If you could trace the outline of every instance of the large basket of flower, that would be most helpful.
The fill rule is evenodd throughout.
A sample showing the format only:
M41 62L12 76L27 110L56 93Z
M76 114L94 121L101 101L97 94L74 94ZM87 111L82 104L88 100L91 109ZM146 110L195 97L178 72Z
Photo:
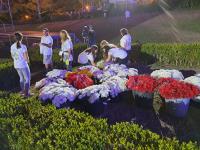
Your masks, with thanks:
M132 90L133 95L135 99L136 104L139 106L147 108L152 108L153 104L153 96L154 92L157 87L157 84L156 79L153 78L153 77L146 75L141 75L137 76L130 76L128 82L127 80L127 85L128 89Z
M185 79L184 82L189 83L196 86L200 89L200 76L198 75L194 75L196 76L192 76ZM199 95L193 99L195 102L200 103L200 95Z
M188 111L190 100L192 98L198 95L199 95L200 91L196 86L186 83L182 82L183 81L171 80L171 78L169 82L166 82L167 80L165 79L165 83L160 86L158 92L159 90L159 93L165 100L166 111L170 114L176 117L185 117Z

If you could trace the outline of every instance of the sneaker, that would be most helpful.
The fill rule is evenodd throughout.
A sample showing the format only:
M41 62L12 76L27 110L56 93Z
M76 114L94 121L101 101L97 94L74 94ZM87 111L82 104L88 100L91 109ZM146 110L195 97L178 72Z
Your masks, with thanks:
M29 98L33 96L35 94L33 93L29 93L28 95L24 95L24 98Z
M24 91L20 91L19 93L22 97L23 96L25 95Z

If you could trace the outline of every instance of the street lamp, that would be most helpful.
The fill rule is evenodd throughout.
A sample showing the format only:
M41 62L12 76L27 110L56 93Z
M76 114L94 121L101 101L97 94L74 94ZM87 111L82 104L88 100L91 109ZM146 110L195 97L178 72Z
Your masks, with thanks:
M12 27L14 30L14 25L12 12L10 4L10 0L7 1L8 5L8 9L11 21Z
M37 10L38 18L41 22L41 15L40 4L40 0L36 0Z

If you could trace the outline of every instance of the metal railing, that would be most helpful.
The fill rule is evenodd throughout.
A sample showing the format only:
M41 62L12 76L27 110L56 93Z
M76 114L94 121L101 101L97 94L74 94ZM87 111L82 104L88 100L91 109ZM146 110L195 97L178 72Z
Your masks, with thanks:
M24 35L23 41L25 45L26 44L27 47L31 47L33 43L39 43L41 39L41 36L33 35ZM10 43L8 44L11 44L8 46L11 46L14 41L13 36L13 34L7 33L0 33L0 43L1 45L6 44ZM57 35L53 35L52 37L54 41L54 48L58 48L62 47L59 45L61 45L59 36ZM73 43L76 44L80 42L80 40L76 37L75 33L70 33L70 35L72 38Z

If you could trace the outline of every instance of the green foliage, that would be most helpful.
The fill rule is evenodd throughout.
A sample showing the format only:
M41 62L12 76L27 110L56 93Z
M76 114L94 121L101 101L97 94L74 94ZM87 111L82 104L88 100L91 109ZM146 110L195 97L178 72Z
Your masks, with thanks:
M13 67L13 64L11 59L1 59L0 64L0 89L4 89L15 88L18 83L18 77L16 72Z
M200 44L196 43L192 44L164 44L151 43L147 44L144 44L142 47L141 52L139 58L144 64L152 63L153 61L159 64L171 66L188 67L199 67L200 65L200 54L199 50L200 48Z
M28 149L32 150L43 149L114 149L139 149L163 150L176 149L192 150L199 149L195 143L181 143L175 139L162 138L158 135L147 130L144 130L137 125L130 123L121 123L114 125L108 125L106 119L96 119L87 114L76 111L72 109L61 109L57 110L54 106L50 105L42 106L35 96L27 100L23 99L18 94L8 94L0 91L0 141L1 149Z

